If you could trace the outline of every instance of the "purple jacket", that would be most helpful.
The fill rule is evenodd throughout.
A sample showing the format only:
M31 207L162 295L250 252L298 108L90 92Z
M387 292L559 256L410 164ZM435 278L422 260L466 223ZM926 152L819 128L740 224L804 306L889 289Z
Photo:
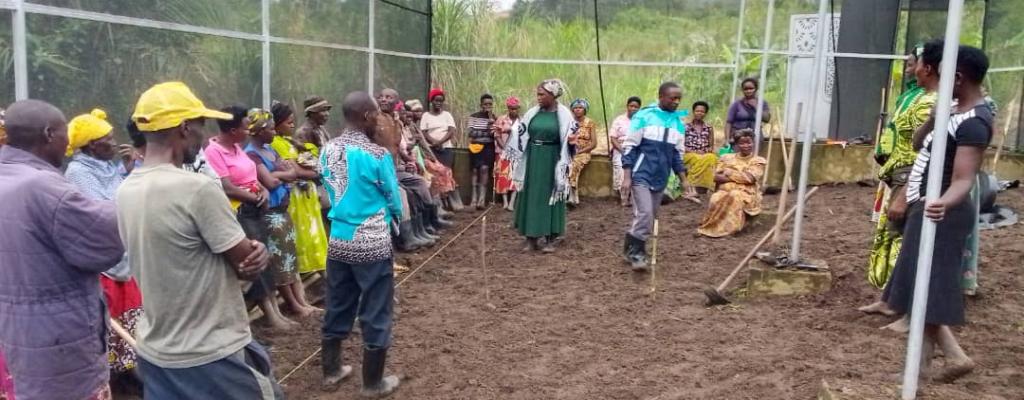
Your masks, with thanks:
M109 380L107 360L107 313L99 283L99 274L118 262L124 251L118 234L114 202L89 199L68 182L56 168L32 154L9 146L0 148L0 269L0 345L15 383L16 399L85 399Z

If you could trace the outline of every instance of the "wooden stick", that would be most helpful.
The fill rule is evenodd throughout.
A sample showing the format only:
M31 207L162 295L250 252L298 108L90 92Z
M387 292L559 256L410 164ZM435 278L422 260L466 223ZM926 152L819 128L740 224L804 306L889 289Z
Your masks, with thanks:
M114 318L109 318L109 322L112 329L120 338L130 345L133 349L137 348L137 343L133 336L118 322Z
M655 219L654 224L652 238L652 246L651 269L651 285L650 294L652 299L656 299L657 285L657 246L659 233L659 223L658 219Z
M482 270L484 279L485 299L487 301L489 301L489 283L487 271L486 252L487 243L486 238L487 218L484 216L481 223L481 258Z
M776 227L773 227L748 253L723 282L716 289L720 294L738 274L746 264L756 253L777 231ZM788 221L795 213L797 207L792 207L783 218L783 222ZM805 199L809 199L820 188L816 186L810 189L806 194Z
M771 135L771 131L769 128L769 135L768 148L766 158L766 165L764 174L762 178L762 189L767 181L768 176L771 168L771 160L773 151L772 146L774 137ZM768 125L770 128L771 126L769 123Z
M1008 115L1002 132L994 159L992 164L991 171L992 175L997 175L996 169L1006 140L1012 119L1012 115ZM1013 110L1015 107L1016 99L1009 104L1008 110Z
M789 151L793 156L788 158L786 161L785 170L783 180L783 188L780 194L776 220L773 230L772 242L775 246L779 245L780 239L781 225L783 224L782 215L787 203L789 190L792 190L792 179L791 177L797 142L794 137L790 145L791 147Z

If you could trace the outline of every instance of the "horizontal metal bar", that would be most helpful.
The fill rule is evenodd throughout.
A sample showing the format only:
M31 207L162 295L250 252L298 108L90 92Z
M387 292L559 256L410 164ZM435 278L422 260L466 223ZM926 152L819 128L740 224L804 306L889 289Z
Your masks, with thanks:
M510 58L442 55L426 55L375 49L376 54L382 54L421 59L456 61L512 63L555 64L582 65L622 66L645 67L670 67L724 69L735 68L736 64L716 63L657 62L632 61L594 60L541 59L525 58Z
M13 0L0 0L0 9L5 9L12 10L16 9L15 1Z
M262 41L262 35L258 33L250 33L205 27L133 17L115 15L104 13L25 3L24 8L27 13L63 17L141 27L167 30L224 37L238 39L256 41Z
M1014 72L1019 72L1024 71L1024 66L1017 66L1015 67L1007 67L991 68L987 71L990 73Z
M832 52L827 52L823 55L827 57L846 58L871 59L905 60L907 56L901 55L878 54L864 53ZM797 52L782 50L770 50L763 52L759 49L741 49L740 52L746 54L759 54L780 55L798 57L813 58L815 53L809 52Z

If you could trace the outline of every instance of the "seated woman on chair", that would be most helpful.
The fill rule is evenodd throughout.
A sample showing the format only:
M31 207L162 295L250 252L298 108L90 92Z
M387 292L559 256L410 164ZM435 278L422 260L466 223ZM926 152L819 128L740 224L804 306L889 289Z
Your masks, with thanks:
M710 198L709 207L698 229L699 234L710 237L725 237L741 231L745 225L748 216L755 216L761 213L761 198L760 183L767 163L765 159L753 154L754 131L750 129L742 129L735 132L733 139L737 153L723 155L718 161L714 176L717 189Z

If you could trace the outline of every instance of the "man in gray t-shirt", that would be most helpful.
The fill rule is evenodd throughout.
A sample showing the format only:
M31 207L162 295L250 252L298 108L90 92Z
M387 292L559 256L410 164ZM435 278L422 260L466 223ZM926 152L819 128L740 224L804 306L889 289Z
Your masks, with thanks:
M147 140L145 160L121 185L117 194L119 232L129 255L129 263L142 291L144 314L138 328L139 369L145 384L145 398L275 399L284 397L273 376L269 356L252 338L245 306L240 289L239 279L254 280L267 265L268 257L264 244L246 238L222 189L216 181L207 176L181 170L181 164L192 162L198 152L205 118L231 118L228 114L206 109L184 84L172 82L157 85L142 94L132 117Z

